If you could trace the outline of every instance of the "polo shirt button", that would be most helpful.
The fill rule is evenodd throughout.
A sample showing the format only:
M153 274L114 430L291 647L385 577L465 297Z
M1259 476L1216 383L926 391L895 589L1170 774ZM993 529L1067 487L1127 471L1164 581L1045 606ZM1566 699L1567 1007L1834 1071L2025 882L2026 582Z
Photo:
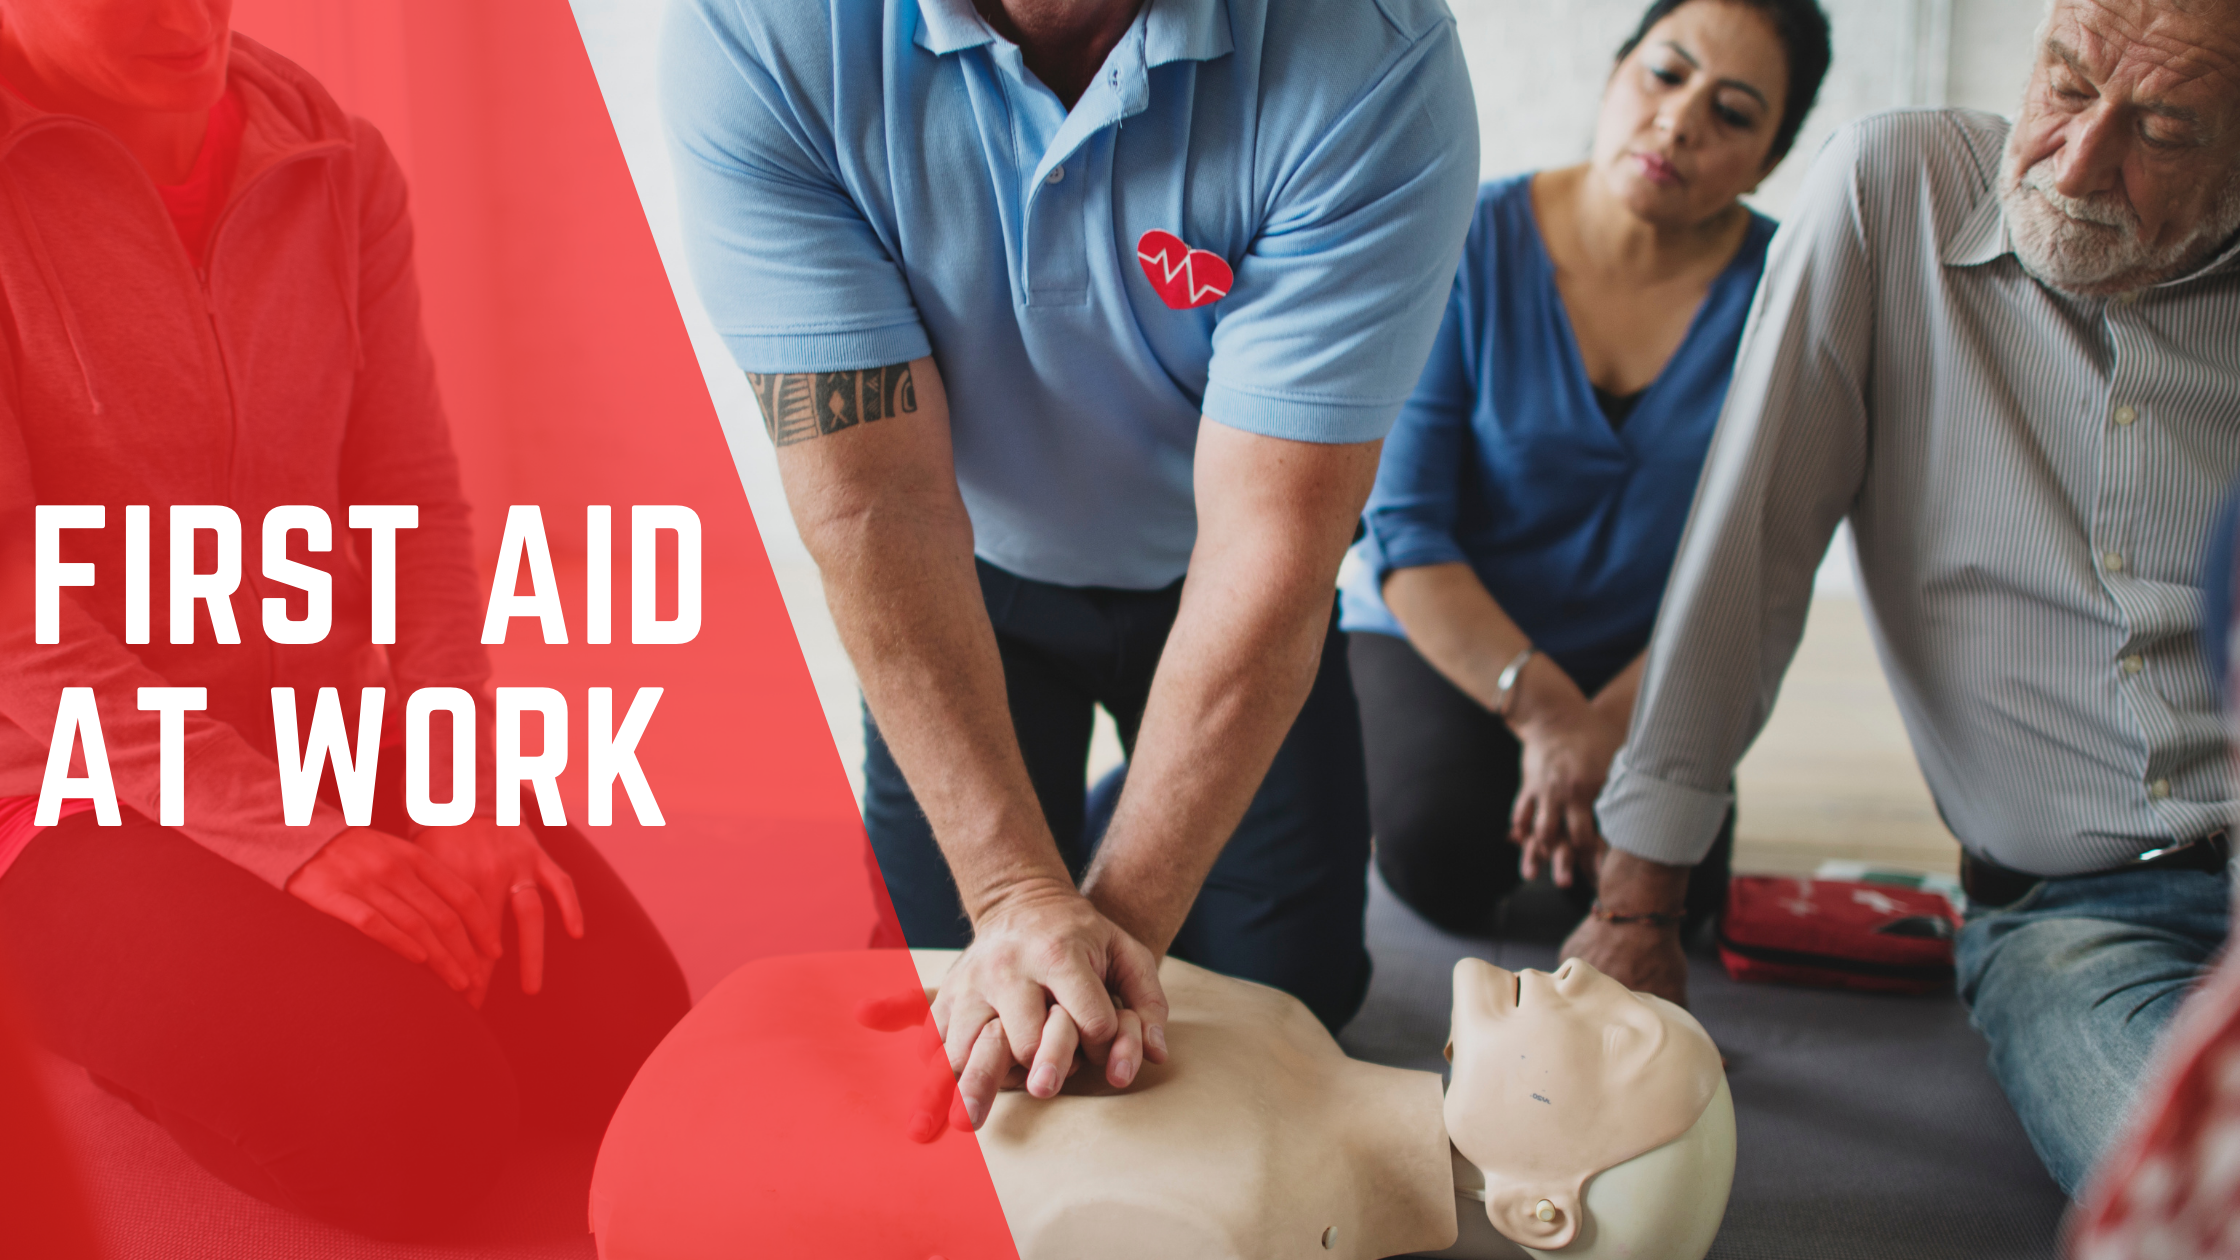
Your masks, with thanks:
M2104 569L2109 572L2119 572L2123 570L2125 563L2123 556L2114 552L2110 552L2103 555L2102 562Z
M2144 667L2143 655L2133 654L2122 658L2121 667L2125 674L2135 675L2143 671Z
M1046 183L1050 185L1060 184L1065 176L1065 168L1061 165L1053 168L1046 177Z
M2116 296L2114 300L2119 307L2131 307L2139 301L2139 294L2135 291L2127 291Z
M2129 405L2122 405L2115 409L2113 418L2115 423L2120 427L2128 427L2135 423L2138 418L2138 414L2135 408Z
M2155 780L2149 787L2150 795L2155 799L2167 799L2171 794L2171 786L2167 778Z

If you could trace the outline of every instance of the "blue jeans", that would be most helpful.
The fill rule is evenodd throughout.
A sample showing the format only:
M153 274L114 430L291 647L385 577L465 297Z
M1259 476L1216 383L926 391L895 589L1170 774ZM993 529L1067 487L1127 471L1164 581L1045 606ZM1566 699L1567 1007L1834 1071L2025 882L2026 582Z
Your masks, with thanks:
M1990 1042L1989 1064L2052 1178L2074 1199L2131 1110L2159 1035L2226 939L2230 923L2230 882L2224 873L2146 870L2048 879L2008 906L1971 913L1957 943L1958 982L1973 1024Z
M1360 1009L1371 973L1363 935L1370 829L1360 727L1344 643L1333 616L1313 688L1241 821L1216 860L1169 952L1179 959L1290 992L1334 1030ZM1095 707L1105 707L1131 755L1159 660L1178 608L1180 584L1149 592L1065 587L1023 579L980 561L979 576L1004 668L1008 705L1027 769L1057 847L1077 879L1093 855L1119 779L1101 785L1097 808L1089 800L1085 774ZM959 949L971 941L970 925L932 830L867 710L864 817L873 853L908 945Z

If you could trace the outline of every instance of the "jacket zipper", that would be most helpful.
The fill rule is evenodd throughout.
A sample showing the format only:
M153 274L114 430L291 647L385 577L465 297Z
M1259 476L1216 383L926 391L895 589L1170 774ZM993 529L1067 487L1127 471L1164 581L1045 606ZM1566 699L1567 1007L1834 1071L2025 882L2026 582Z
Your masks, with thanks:
M212 350L218 363L228 422L224 493L227 504L237 503L238 453L241 443L238 394L220 329L212 277L213 262L223 234L237 210L274 172L314 156L324 157L343 148L337 141L302 146L285 154L258 171L230 197L211 226L200 263L193 268L202 299ZM275 644L259 635L264 650L266 679L277 681L279 666ZM244 569L242 581L251 588L253 605L261 607L255 597L261 594L252 575Z
M277 171L313 156L324 156L342 149L340 142L328 141L298 147L265 166L230 197L211 226L203 257L194 270L203 301L214 354L219 365L228 421L225 493L229 503L235 499L238 449L240 441L237 392L220 332L214 290L211 281L212 264L223 234L240 205Z

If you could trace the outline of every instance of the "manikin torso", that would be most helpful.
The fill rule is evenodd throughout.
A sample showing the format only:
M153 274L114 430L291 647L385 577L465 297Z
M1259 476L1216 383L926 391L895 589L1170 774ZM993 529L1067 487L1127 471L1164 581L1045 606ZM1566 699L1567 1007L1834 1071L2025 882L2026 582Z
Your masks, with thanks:
M1160 972L1170 1006L1167 1065L1147 1065L1126 1092L1112 1091L1095 1071L1078 1072L1056 1098L1039 1101L1020 1091L1000 1094L979 1134L980 1146L1022 1260L1140 1260L1144 1257L1339 1257L1360 1260L1439 1249L1456 1238L1455 1204L1439 1077L1350 1060L1302 1004L1272 988L1236 981L1170 958ZM921 979L933 991L955 954L918 952Z
M1574 1260L1701 1260L1723 1215L1734 1164L1733 1116L1717 1052L1700 1026L1680 1008L1632 993L1578 961L1552 973L1511 973L1471 959L1456 968L1451 1087L1443 1096L1438 1076L1352 1061L1304 1007L1285 994L1168 959L1160 972L1171 1005L1168 1066L1148 1068L1129 1090L1115 1093L1084 1071L1055 1099L999 1095L979 1142L1022 1260L1087 1260L1154 1255L1226 1260L1325 1256L1367 1259L1422 1252L1468 1260L1522 1260L1526 1254ZM955 955L927 950L916 955L922 981L933 991Z

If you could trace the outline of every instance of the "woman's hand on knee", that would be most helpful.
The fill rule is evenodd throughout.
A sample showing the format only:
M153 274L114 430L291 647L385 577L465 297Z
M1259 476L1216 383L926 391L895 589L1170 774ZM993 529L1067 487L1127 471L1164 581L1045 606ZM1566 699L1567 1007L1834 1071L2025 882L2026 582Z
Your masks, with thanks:
M488 819L474 818L459 826L423 828L414 841L467 884L481 913L475 938L491 963L504 953L500 927L507 909L513 912L519 949L519 971L522 993L533 995L540 991L544 972L546 911L542 894L549 893L559 910L563 928L571 938L580 939L585 932L582 911L572 878L546 853L527 826L503 827Z
M490 964L476 942L496 938L495 924L470 884L418 845L373 828L355 827L339 833L289 878L285 890L309 905L352 926L414 963L427 964L445 983L479 1005Z

